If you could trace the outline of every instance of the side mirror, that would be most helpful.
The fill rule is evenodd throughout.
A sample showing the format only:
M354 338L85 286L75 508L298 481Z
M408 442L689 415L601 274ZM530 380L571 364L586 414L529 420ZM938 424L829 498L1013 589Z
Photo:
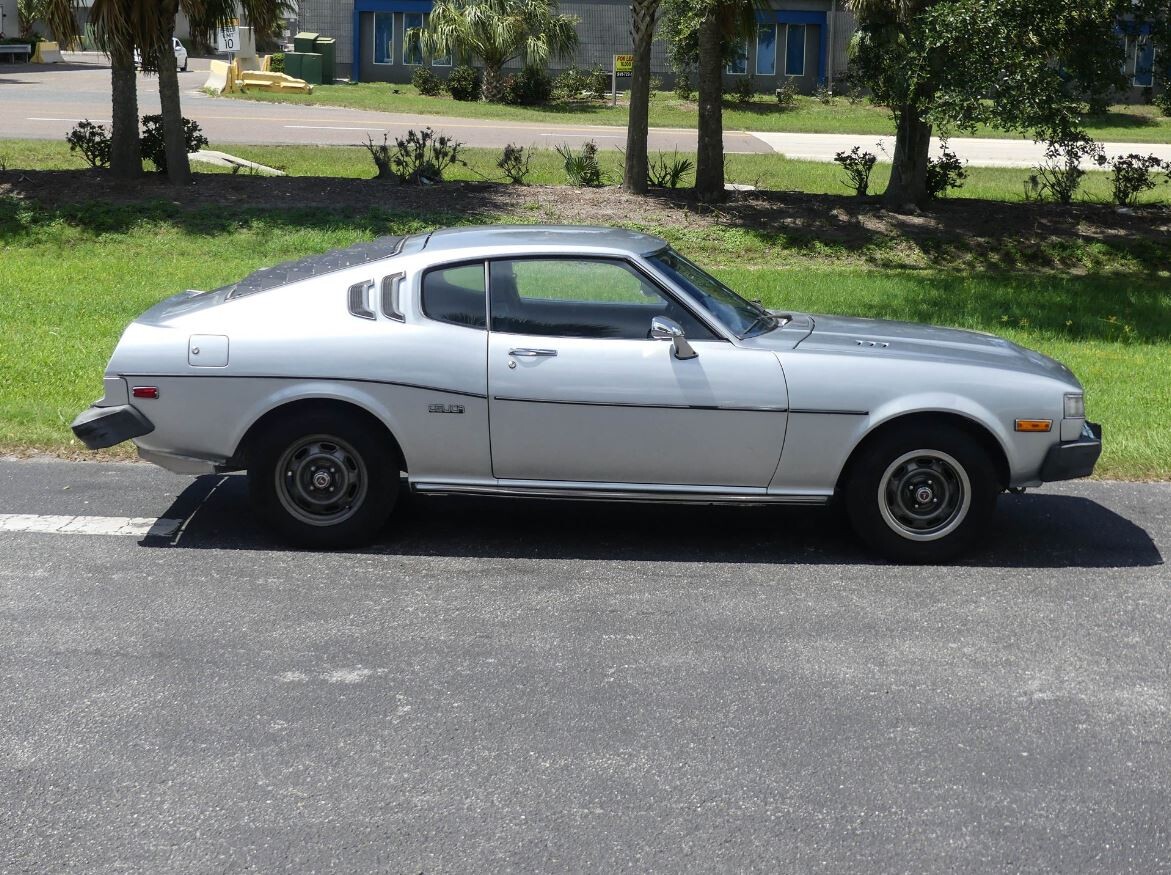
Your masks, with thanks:
M685 338L685 334L681 326L671 318L656 316L652 320L649 336L654 340L670 340L673 344L673 354L676 359L685 360L697 358L698 354Z

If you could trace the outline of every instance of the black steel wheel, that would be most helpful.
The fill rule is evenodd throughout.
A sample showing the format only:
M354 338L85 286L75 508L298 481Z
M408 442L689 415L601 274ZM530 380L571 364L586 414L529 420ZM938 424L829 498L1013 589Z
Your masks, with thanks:
M872 549L895 561L916 563L943 562L970 548L990 518L997 496L1003 488L988 452L972 437L954 426L942 425L935 428L899 429L880 435L863 447L858 458L852 461L845 489L846 508L855 531Z
M249 484L256 507L279 534L293 544L328 548L368 544L385 524L396 503L399 487L399 465L396 452L381 435L359 416L323 409L276 420L258 437L248 455Z

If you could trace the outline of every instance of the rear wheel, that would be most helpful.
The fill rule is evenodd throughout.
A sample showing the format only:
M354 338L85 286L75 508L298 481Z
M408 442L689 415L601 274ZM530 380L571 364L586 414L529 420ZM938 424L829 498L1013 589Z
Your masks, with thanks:
M383 527L395 505L399 488L399 462L392 448L358 416L342 412L315 411L274 421L256 440L249 455L248 476L253 501L267 522L291 544L328 548L368 544Z
M898 430L875 438L852 464L845 495L850 520L857 534L873 549L894 561L920 563L947 561L970 547L988 523L1001 487L994 464L983 447L969 435L949 425L930 429Z

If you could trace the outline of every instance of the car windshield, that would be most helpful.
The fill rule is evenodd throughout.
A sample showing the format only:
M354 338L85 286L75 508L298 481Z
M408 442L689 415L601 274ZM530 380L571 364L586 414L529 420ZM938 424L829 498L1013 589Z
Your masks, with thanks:
M699 304L739 338L754 336L771 331L777 327L778 321L760 305L746 300L700 268L673 250L668 249L651 256L651 260L694 298Z

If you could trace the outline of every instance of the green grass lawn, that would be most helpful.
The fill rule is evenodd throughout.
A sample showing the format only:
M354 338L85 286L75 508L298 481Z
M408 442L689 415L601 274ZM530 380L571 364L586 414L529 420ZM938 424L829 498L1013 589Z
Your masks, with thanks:
M218 209L180 213L170 204L118 208L99 204L46 211L0 200L0 251L6 292L0 318L0 448L75 449L67 424L99 394L102 370L123 327L149 305L184 288L213 288L275 261L330 249L383 233L402 233L430 227L431 218L383 213L238 211L227 217ZM1108 438L1099 474L1109 477L1171 479L1171 298L1167 271L1110 269L1074 276L1056 271L977 273L949 270L888 270L847 261L830 248L813 254L787 251L783 241L762 242L741 230L709 228L702 233L662 228L661 232L745 294L775 307L925 321L996 332L1067 362L1086 383L1090 416L1104 423Z
M774 191L798 191L817 194L848 194L839 165L826 162L802 161L769 154L728 154L725 171L728 182L747 184ZM359 146L260 146L230 145L221 147L225 152L283 170L292 176L327 176L349 178L372 178L376 171L367 151ZM70 153L65 142L32 140L0 140L0 165L19 170L85 169L86 163L79 155ZM948 196L986 200L1023 201L1030 169L972 167L965 185ZM505 180L495 163L500 159L500 150L477 148L464 150L467 166L454 166L446 176L453 180ZM567 183L562 159L552 148L534 150L529 183L555 185ZM1110 202L1109 173L1093 170L1086 177L1078 199L1096 202ZM617 150L603 150L598 155L608 183L619 183L622 172L622 156ZM1147 204L1171 202L1171 186L1161 174L1158 187L1142 195L1139 202ZM890 164L878 164L873 172L871 191L879 193L885 188L890 171ZM230 172L206 165L192 164L196 172ZM686 187L694 181L691 173L681 183ZM694 159L694 153L679 153L679 157Z
M237 99L330 106L416 115L495 119L521 123L626 126L629 112L621 99L617 107L611 107L609 101L556 101L544 107L526 107L456 101L447 96L426 97L409 85L381 83L358 83L318 86L311 95L255 93L224 95L224 99ZM725 130L890 135L894 130L888 111L867 101L853 103L838 97L830 106L810 97L799 97L795 107L782 110L771 96L761 95L748 104L725 100L723 116ZM1086 118L1087 131L1095 138L1103 142L1171 143L1171 118L1162 116L1156 107L1145 105L1116 105L1103 115ZM655 92L650 109L650 126L660 128L695 128L697 123L697 103L681 100L672 92ZM1022 135L983 126L967 136L1016 138Z

